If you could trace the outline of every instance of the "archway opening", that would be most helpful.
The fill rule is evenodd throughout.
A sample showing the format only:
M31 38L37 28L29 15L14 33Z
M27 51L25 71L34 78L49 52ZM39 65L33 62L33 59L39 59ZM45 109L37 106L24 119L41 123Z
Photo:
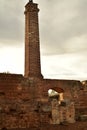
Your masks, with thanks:
M60 122L60 109L59 111L60 107L58 107L62 104L61 103L64 99L63 100L63 95L64 91L60 88L52 88L48 90L48 94L51 105L51 114L50 123L53 124L59 124Z
M49 98L52 98L50 99L55 98L58 100L59 104L64 100L63 96L64 90L59 88L52 88L48 90L48 94Z

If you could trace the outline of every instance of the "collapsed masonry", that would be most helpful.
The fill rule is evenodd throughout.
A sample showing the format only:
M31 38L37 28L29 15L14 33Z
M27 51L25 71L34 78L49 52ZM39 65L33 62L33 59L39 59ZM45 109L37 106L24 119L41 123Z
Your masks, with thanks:
M80 118L86 119L87 111L87 104L86 100L87 96L87 89L80 81L70 80L56 80L44 79L42 75L41 75L40 54L39 35L38 18L38 14L39 10L36 3L34 3L30 1L25 7L25 76L14 74L3 74L5 73L0 74L0 128L11 128L9 129L16 128L22 128L39 127L43 125L54 124L59 124L64 122L73 123ZM57 93L58 94L49 96L49 93L48 93L50 89L57 92ZM63 95L62 100L60 97L61 93Z
M36 79L26 78L21 75L4 74L0 74L0 128L6 127L7 128L22 128L39 127L42 125L54 124L58 124L66 122L70 123L74 123L79 117L87 115L87 104L86 100L87 94L87 89L84 89L84 88L79 81L59 80ZM48 90L51 89L55 90L60 93L62 88L63 90L63 98L64 98L60 103L59 100L59 96L51 96L51 98L48 94Z

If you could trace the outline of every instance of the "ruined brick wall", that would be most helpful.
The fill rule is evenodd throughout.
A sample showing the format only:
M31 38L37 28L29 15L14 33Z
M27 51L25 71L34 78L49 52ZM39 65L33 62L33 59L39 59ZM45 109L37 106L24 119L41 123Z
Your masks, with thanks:
M38 80L37 83L37 101L45 102L49 102L48 90L50 89L54 89L54 91L56 87L56 90L60 92L62 88L64 91L63 96L64 94L64 100L69 101L73 101L75 105L75 109L76 119L79 115L83 114L81 115L86 115L87 113L87 105L86 101L87 95L87 90L85 89L84 88L81 83L80 81L70 80L50 80L46 79L48 80Z
M37 92L39 97L42 96L42 98L46 99L45 98L47 99L48 97L48 90L51 89L55 90L56 88L56 91L60 93L61 92L63 91L64 95L64 99L69 100L67 99L72 100L73 100L73 96L74 97L76 98L74 93L76 93L76 91L78 95L78 89L79 91L80 89L80 82L79 81L69 80L54 80L45 79L41 80L38 80L37 83L37 88L38 92ZM76 88L77 89L73 90L74 86L74 82L76 82L77 83Z
M87 115L87 90L85 89L81 90L80 89L78 96L78 101L79 105L77 107L78 115Z
M61 87L64 91L65 95L64 94L64 99L67 99L67 97L74 102L75 98L79 100L78 104L75 109L79 109L79 113L81 110L81 106L79 98L83 97L84 96L80 96L83 92L85 91L80 89L81 86L76 86L74 87L77 88L77 92L79 87L79 95L76 93L76 89L75 89L75 94L71 95L74 90L72 92L71 90L73 82L78 82L76 81L71 81L71 87L70 85L70 81L54 80L47 80L35 78L24 78L23 76L19 75L3 74L5 75L0 75L0 128L4 127L9 128L30 128L31 126L36 127L40 126L45 124L46 125L51 123L52 113L51 105L49 100L48 91L51 88L55 88L55 84L57 89L57 86L59 91ZM84 110L86 109L87 111L87 107L85 105L86 97L85 97L85 101L83 98L81 101L83 100L84 101L84 105L83 109L85 115L86 114ZM73 96L77 94L73 100ZM72 111L74 110L72 109L68 108ZM62 107L61 110L63 109ZM77 96L78 98L76 98ZM68 117L68 114L67 115Z
M35 87L33 82L30 80L26 79L22 76L18 75L12 75L10 74L8 75L5 74L1 76L0 83L0 128L6 127L7 128L28 128L32 126L37 126L39 122L38 119L39 121L38 113L35 112L34 110L35 110L37 105L35 101L34 88Z

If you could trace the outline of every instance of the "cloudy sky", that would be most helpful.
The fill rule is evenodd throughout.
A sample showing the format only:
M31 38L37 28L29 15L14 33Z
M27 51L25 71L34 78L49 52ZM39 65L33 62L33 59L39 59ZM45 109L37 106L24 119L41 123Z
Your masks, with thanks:
M83 80L87 79L87 26L87 0L32 0L35 2L39 4L40 11L39 14L40 33L41 55L41 60L42 74L43 74L45 78L49 78L68 79L72 79ZM24 21L24 5L29 1L27 0L10 0L8 1L4 0L0 0L0 72L5 72L9 71L11 73L24 73Z

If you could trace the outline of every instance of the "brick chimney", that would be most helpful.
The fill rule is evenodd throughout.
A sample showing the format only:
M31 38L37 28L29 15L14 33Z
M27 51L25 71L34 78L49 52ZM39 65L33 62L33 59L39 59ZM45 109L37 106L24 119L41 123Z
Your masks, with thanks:
M42 78L41 72L40 57L40 52L39 37L39 32L38 17L38 11L39 13L38 5L35 3L33 3L33 0L28 0L30 1L26 4L25 9L25 77L35 77Z

